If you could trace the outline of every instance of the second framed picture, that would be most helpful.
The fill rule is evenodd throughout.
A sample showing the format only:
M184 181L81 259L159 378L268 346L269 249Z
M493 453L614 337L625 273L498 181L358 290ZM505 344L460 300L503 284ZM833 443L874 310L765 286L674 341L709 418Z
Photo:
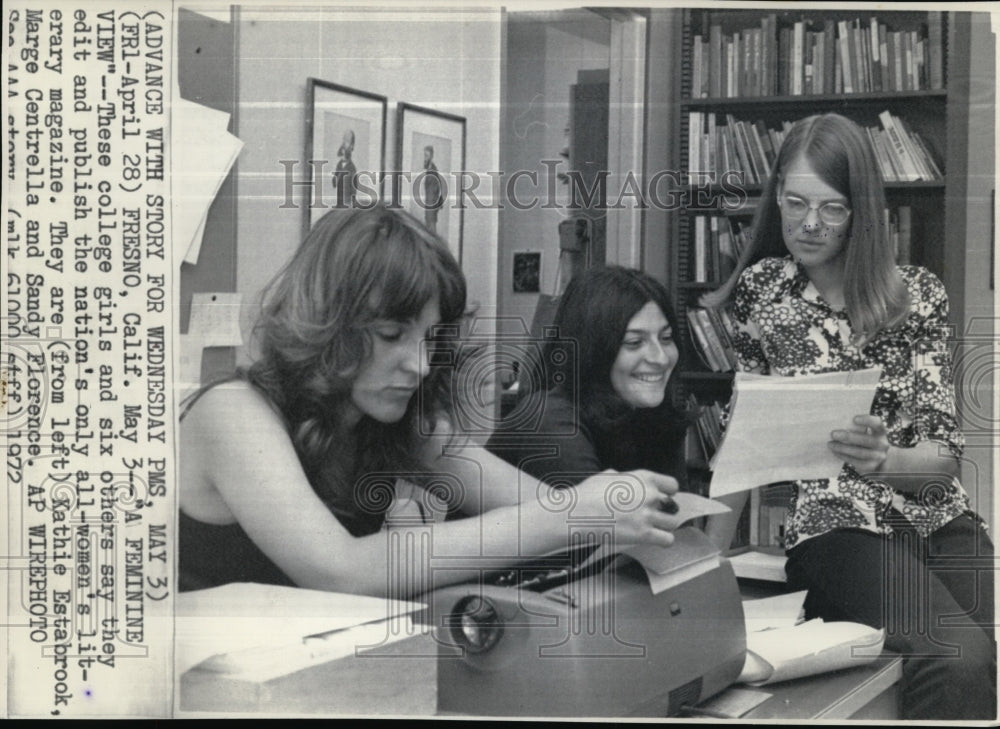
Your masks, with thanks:
M462 260L463 207L458 184L465 162L465 118L408 103L399 103L396 131L396 169L402 172L393 192L394 203L400 205L424 223L427 228L445 240L458 261Z

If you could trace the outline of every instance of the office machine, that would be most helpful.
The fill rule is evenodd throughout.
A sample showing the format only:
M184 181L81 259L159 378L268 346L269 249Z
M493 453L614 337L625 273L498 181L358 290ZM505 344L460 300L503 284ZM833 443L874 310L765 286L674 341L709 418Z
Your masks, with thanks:
M724 689L738 677L745 658L746 638L742 605L734 571L702 532L690 526L675 531L675 546L661 551L659 574L649 573L635 558L608 550L578 550L501 572L485 574L480 581L442 588L430 596L431 619L438 648L438 712L495 716L673 716Z

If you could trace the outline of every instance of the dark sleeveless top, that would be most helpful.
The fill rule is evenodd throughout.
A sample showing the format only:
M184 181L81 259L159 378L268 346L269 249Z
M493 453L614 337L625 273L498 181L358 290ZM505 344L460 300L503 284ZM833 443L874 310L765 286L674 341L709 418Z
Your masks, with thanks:
M219 525L203 522L179 511L179 591L203 589L234 582L251 582L294 586L294 582L269 558L257 546L238 523ZM377 532L384 522L384 509L374 508L381 505L371 504L367 510L359 510L357 514L339 514L329 509L354 537ZM180 417L181 421L198 399L211 387L236 378L231 378L202 388L184 404Z
M179 516L179 591L204 589L233 582L250 582L294 586L294 582L258 548L238 523L216 525L197 520L180 511Z

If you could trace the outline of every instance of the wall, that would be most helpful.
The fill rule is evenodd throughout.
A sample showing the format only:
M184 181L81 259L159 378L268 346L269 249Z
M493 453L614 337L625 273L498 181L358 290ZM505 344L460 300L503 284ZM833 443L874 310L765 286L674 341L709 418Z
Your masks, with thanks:
M969 112L968 119L969 142L966 205L964 280L964 325L956 354L956 383L963 429L967 442L963 481L978 510L993 526L994 540L997 521L988 516L993 513L997 441L996 434L996 379L999 375L995 351L997 336L997 314L993 222L995 213L992 198L996 185L996 156L995 149L996 125L996 42L989 15L974 12L970 18L970 71L968 81ZM995 349L990 357L989 348Z
M610 49L610 21L584 9L548 12L518 12L509 14L506 35L506 95L503 106L502 168L509 176L516 170L538 170L538 188L526 183L517 185L515 199L530 199L533 193L540 193L546 203L548 185L542 160L562 159L558 154L568 143L570 85L576 83L579 70L608 69ZM512 292L513 252L520 250L543 250L541 289L543 293L552 293L558 261L558 224L566 215L565 209L545 209L538 205L526 210L513 209L507 200L500 214L501 236L499 251L498 311L501 316L522 318L526 326L530 325L537 301L537 294ZM556 200L562 208L566 205L566 187L560 183Z
M395 158L396 105L403 101L466 117L466 170L483 171L498 170L501 18L499 9L452 11L365 9L270 9L243 7L238 20L238 135L245 143L238 169L239 200L237 289L244 295L243 329L245 336L256 309L260 290L295 249L301 238L302 210L280 208L285 198L284 169L278 160L302 160L304 151L306 79L312 77L388 97L386 164L391 169ZM496 298L497 218L496 209L465 209L463 265L469 284L469 299L482 301L484 314L492 314ZM296 180L307 176L301 165L296 170ZM239 362L247 362L246 351L240 352ZM301 202L301 192L295 191L295 202Z

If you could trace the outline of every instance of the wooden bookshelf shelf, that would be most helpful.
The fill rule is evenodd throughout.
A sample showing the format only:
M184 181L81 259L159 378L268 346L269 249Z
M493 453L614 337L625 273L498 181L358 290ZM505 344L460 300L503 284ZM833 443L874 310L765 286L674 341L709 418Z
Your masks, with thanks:
M681 104L688 109L710 111L754 110L757 106L771 112L780 107L792 111L797 111L799 107L818 110L834 110L838 107L861 105L869 106L874 102L881 104L911 103L937 100L944 102L947 98L947 90L941 89L893 92L872 92L845 94L838 96L825 95L757 96L710 98L686 98L681 100Z

